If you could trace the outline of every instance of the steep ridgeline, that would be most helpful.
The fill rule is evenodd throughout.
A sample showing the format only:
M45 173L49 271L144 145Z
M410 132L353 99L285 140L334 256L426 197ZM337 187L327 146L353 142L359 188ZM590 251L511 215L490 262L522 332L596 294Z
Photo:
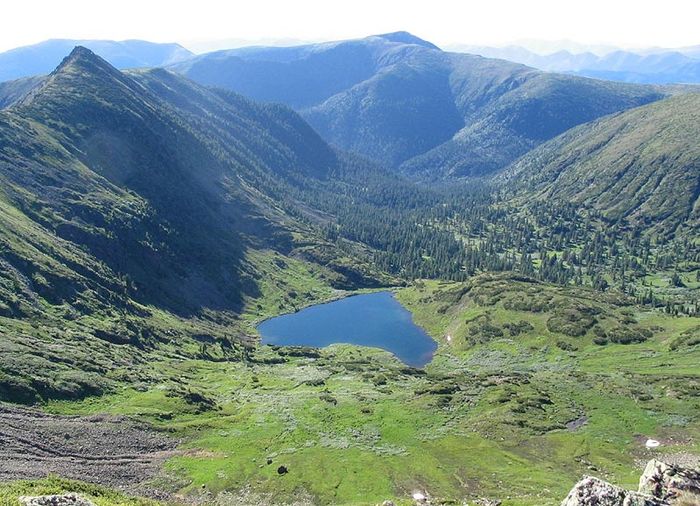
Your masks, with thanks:
M522 65L465 54L443 52L435 46L407 33L400 32L357 40L283 48L246 48L205 54L175 65L171 68L203 84L228 88L258 100L284 103L297 109L326 140L344 149L354 151L423 179L485 175L502 168L535 146L574 126L605 115L659 99L663 95L651 88L545 73Z
M285 171L322 177L337 161L333 152L292 114L270 108L259 108L242 99L227 100L186 83L164 71L125 76L86 49L77 48L44 83L3 115L4 161L5 197L34 221L52 230L61 238L78 244L115 271L128 278L143 300L180 309L196 310L200 305L230 307L239 298L241 287L239 265L247 245L272 243L278 248L290 244L283 220L255 188L256 180L272 174L283 178ZM176 109L178 100L190 108L187 114ZM205 114L218 107L218 115L209 119Z
M663 238L677 232L698 230L700 212L700 94L689 94L674 97L582 125L542 145L515 163L496 179L509 191L528 199L551 199L588 205L602 212L604 216L613 221L626 220L648 232L659 233Z
M138 40L117 41L103 40L86 40L52 39L33 45L16 48L0 54L0 81L7 81L25 77L47 74L53 70L74 47L79 46L88 48L118 68L156 67L171 64L193 56L191 52L178 44L170 43L155 43Z
M229 350L241 338L241 328L232 326L246 301L260 297L260 283L271 281L259 272L260 255L274 249L278 264L301 241L307 248L324 242L300 216L319 214L307 204L289 201L301 186L316 189L320 199L327 178L343 183L342 173L351 172L344 162L298 115L284 106L260 106L229 92L216 93L161 69L123 74L85 48L76 48L47 79L7 110L0 111L0 338L0 399L30 401L40 397L75 397L103 390L111 369L138 362L138 351L177 342L178 354L199 349L192 336L201 335ZM324 266L316 268L328 281L347 286L365 279L353 270L356 263L343 262L342 273L333 271L335 250L326 244Z

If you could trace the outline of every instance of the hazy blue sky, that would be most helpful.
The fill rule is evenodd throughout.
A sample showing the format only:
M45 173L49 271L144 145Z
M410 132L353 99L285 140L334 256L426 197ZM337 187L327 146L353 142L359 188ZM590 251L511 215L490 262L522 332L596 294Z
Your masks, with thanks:
M0 51L50 38L93 38L116 39L138 38L156 41L176 41L188 45L200 45L204 41L227 39L276 39L331 40L399 30L406 30L442 45L458 43L477 44L500 44L520 39L568 39L588 43L607 43L627 47L659 46L672 47L700 44L700 0L488 0L470 1L448 0L259 0L246 1L188 0L109 0L2 0L2 19L0 26Z

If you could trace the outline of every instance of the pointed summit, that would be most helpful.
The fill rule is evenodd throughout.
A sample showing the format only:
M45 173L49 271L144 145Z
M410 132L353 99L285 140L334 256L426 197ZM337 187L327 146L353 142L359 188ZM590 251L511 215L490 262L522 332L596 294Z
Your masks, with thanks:
M76 71L92 73L99 72L106 72L115 76L122 76L120 72L106 61L87 48L82 46L75 46L69 55L65 57L62 61L50 75L53 76L65 72L71 73L72 71Z
M377 37L384 39L388 41L393 42L407 44L419 45L428 48L433 49L440 50L440 48L432 43L422 39L406 31L398 31L395 32L377 35Z
M83 46L77 46L62 61L40 86L36 88L21 101L18 106L34 106L44 110L48 105L56 114L60 114L62 109L69 110L71 106L90 97L96 98L101 97L98 103L115 105L126 100L138 100L138 95L144 90L128 76L118 70L105 60Z
M82 58L88 58L97 57L97 55L89 49L83 46L77 45L71 52L64 60L74 60Z

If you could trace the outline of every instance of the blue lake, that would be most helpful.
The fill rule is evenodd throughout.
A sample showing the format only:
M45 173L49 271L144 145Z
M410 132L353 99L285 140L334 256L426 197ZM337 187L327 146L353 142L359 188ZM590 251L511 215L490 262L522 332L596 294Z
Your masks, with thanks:
M341 343L381 348L392 353L407 365L421 367L430 362L438 344L422 329L413 323L411 314L388 291L353 296L328 303L308 307L296 313L279 316L262 322L257 328L261 336L263 344L323 347L337 343Z

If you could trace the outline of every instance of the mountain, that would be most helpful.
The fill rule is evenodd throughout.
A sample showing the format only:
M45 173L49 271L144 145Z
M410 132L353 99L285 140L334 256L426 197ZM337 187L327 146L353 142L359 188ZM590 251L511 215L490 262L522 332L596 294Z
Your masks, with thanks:
M643 231L656 233L663 238L679 231L697 231L700 221L700 146L697 141L700 131L700 94L688 94L673 97L658 102L600 119L573 129L533 150L506 170L498 179L506 188L527 200L558 200L591 207L599 211L608 219L614 221L626 220Z
M537 52L531 49L517 45L501 46L497 47L473 45L454 45L448 48L454 52L479 55L488 58L500 59L522 64L542 70L556 72L565 72L575 69L584 68L600 60L602 56L589 51L575 52L560 48L546 53Z
M674 50L660 50L634 52L621 50L610 51L603 55L599 55L589 52L574 53L566 50L561 50L546 54L540 54L518 46L495 47L479 46L458 46L454 49L464 52L481 55L485 57L502 59L528 65L545 71L560 72L593 78L632 83L657 84L670 84L674 83L691 84L700 83L700 54L693 48Z
M122 73L87 49L78 47L39 85L0 114L0 335L0 399L28 401L39 398L74 397L100 392L111 383L105 372L138 360L142 350L160 348L177 341L180 354L199 349L193 336L205 335L207 342L220 343L224 352L247 339L236 315L274 279L280 265L291 265L339 288L379 284L391 278L372 278L372 266L362 266L363 247L346 241L342 251L321 237L314 222L332 219L325 209L343 210L345 197L332 195L328 185L344 185L348 203L363 199L351 181L354 173L372 175L372 167L346 158L329 147L296 113L281 105L260 106L230 92L215 92L161 69ZM313 294L307 290L292 293L298 304Z
M170 43L163 44L137 40L118 41L100 40L84 40L52 39L34 45L21 47L0 53L0 81L7 81L25 77L49 74L76 45L88 48L118 68L156 67L171 64L193 56L191 52L178 44Z
M36 76L23 78L10 81L0 82L0 109L8 107L20 100L32 90L41 84L45 80L45 76Z
M659 99L664 95L655 89L545 73L517 64L470 55L444 52L432 44L405 32L368 37L364 39L290 47L254 47L204 54L174 65L171 69L205 85L224 87L265 102L281 102L295 108L328 142L420 178L433 178L488 174L503 167L533 147L574 126L604 115Z
M693 46L689 46L681 48L678 49L678 51L692 58L700 59L700 45L697 45Z

